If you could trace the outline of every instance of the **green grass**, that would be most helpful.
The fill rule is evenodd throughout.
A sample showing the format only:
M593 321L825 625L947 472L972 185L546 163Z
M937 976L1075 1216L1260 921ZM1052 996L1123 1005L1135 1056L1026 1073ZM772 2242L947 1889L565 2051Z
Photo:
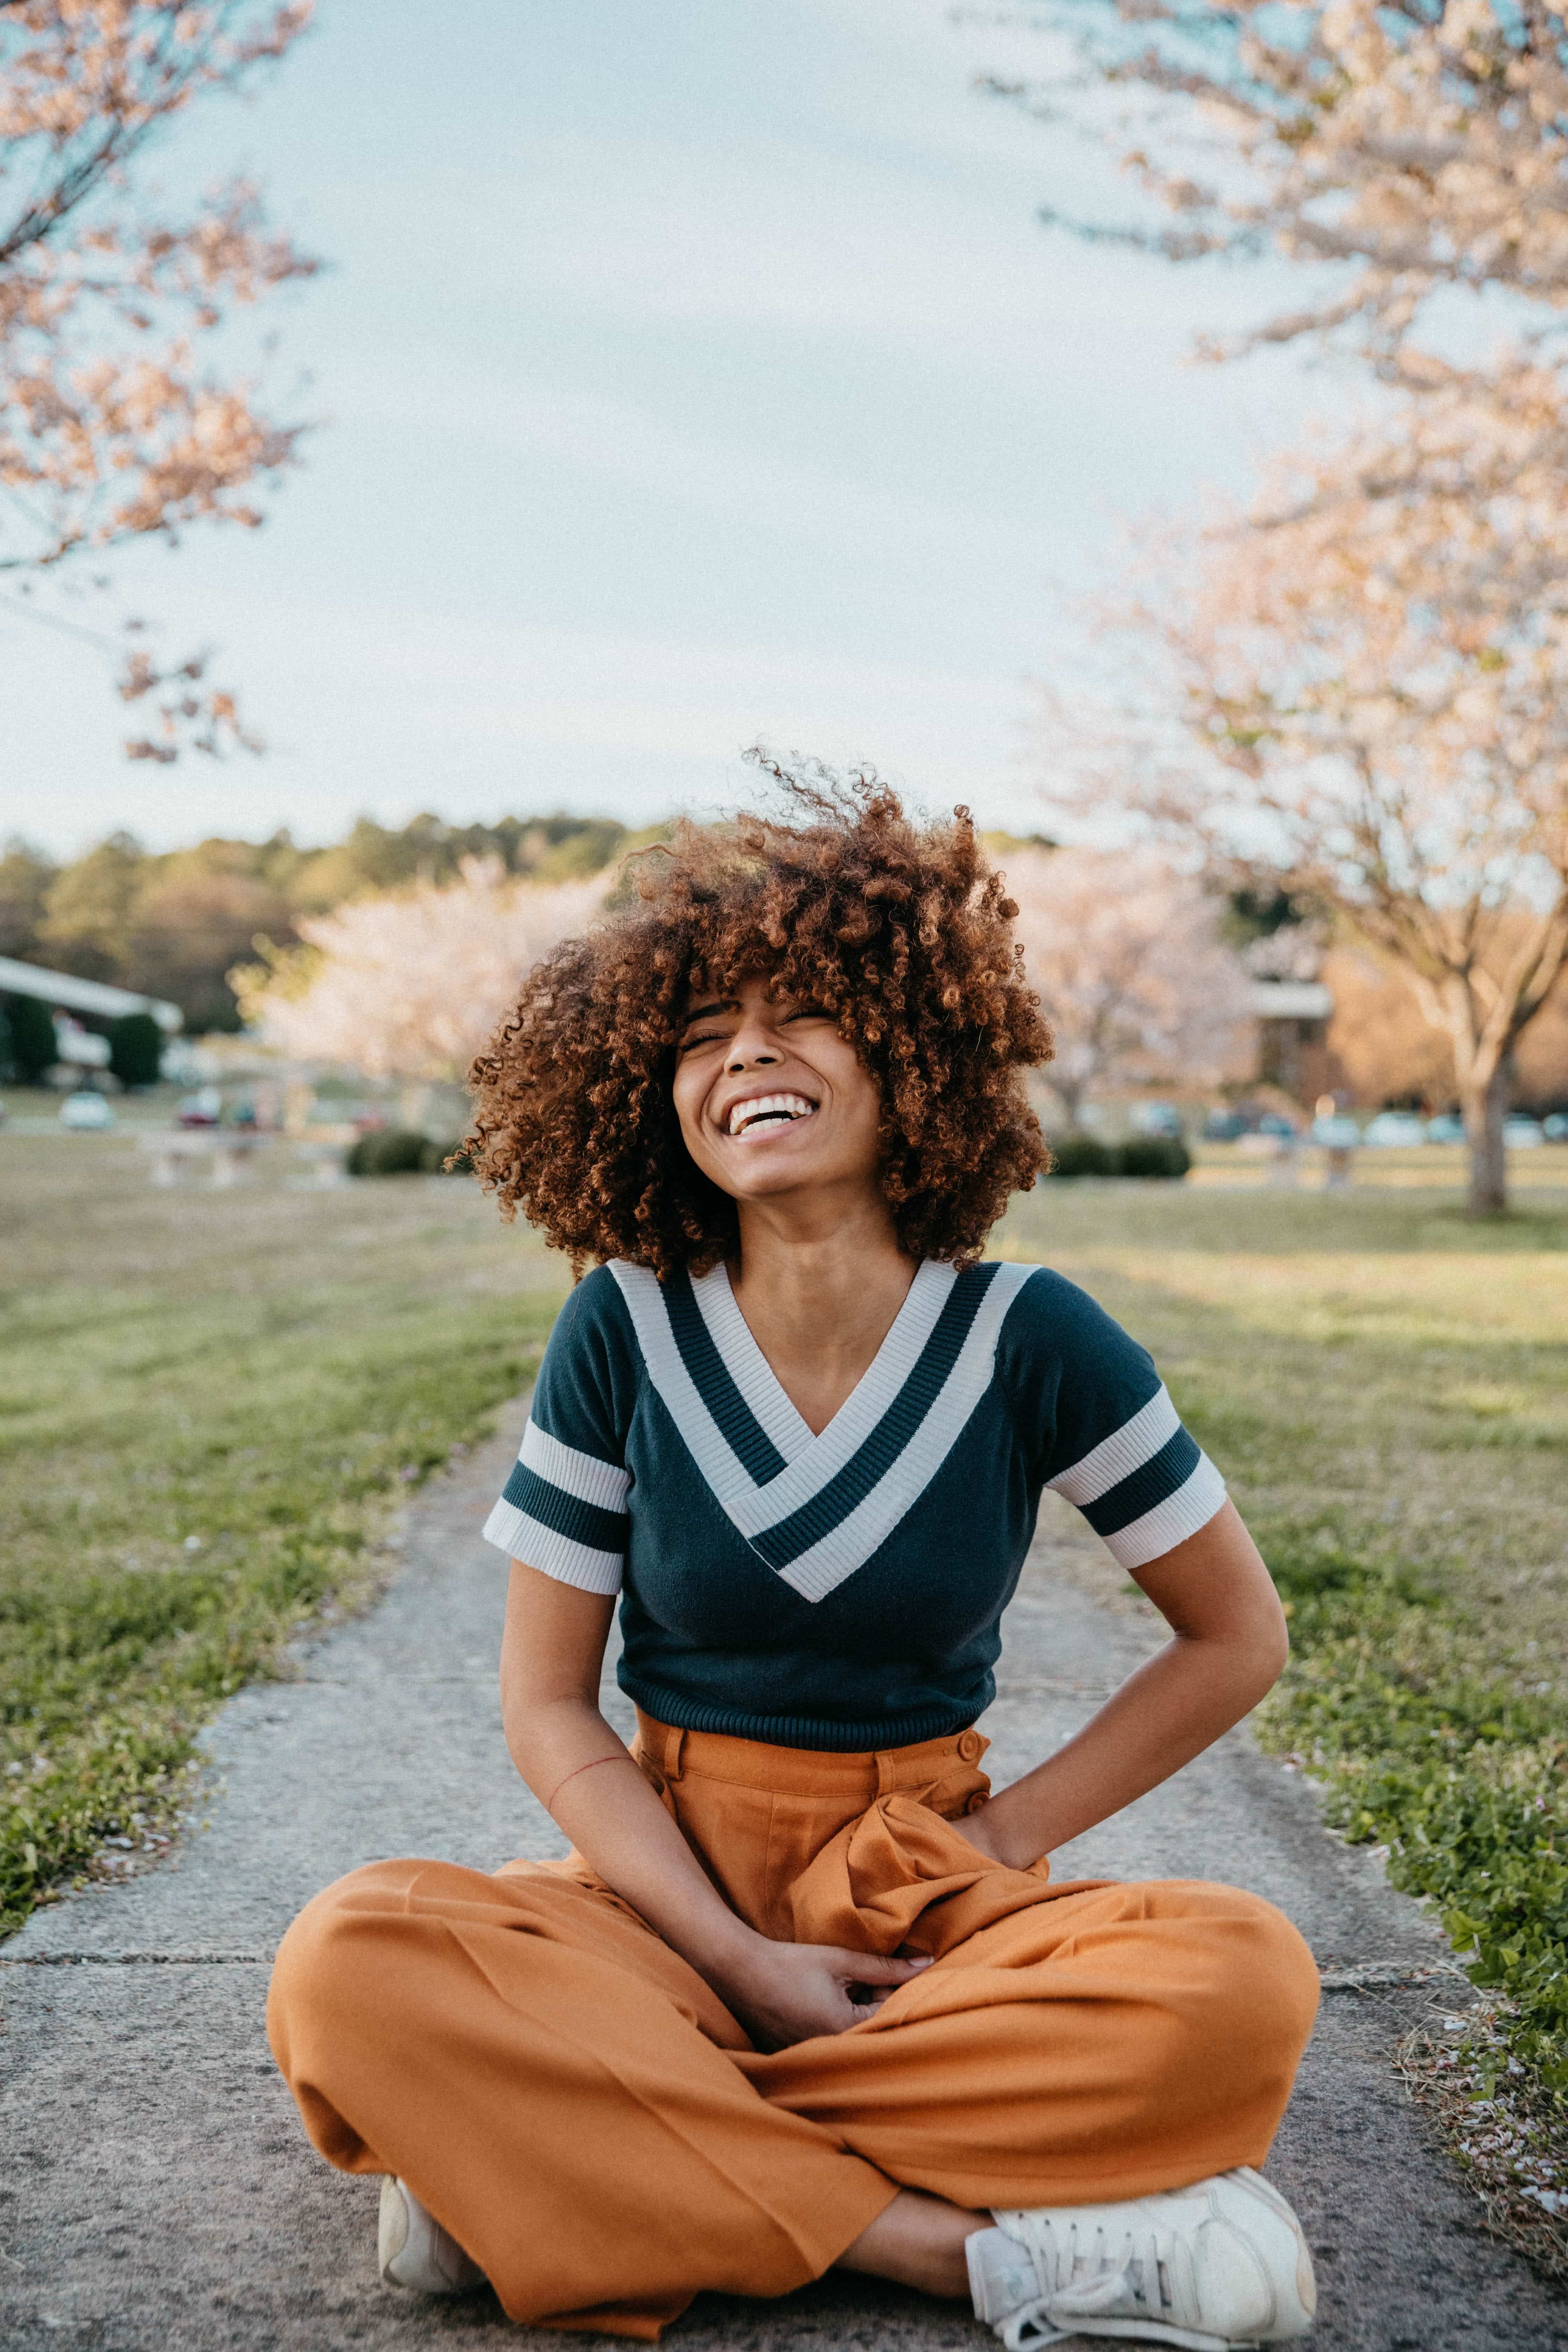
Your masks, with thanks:
M565 1271L459 1181L389 1180L332 1193L299 1192L274 1181L226 1192L153 1191L132 1149L115 1139L0 1137L0 1933L98 1852L105 1836L145 1832L176 1804L193 1736L213 1706L247 1679L272 1671L286 1638L315 1612L350 1605L375 1582L377 1549L393 1501L481 1432L530 1373L568 1281Z
M244 1678L271 1671L291 1630L372 1589L390 1502L474 1434L528 1375L567 1283L564 1270L460 1181L391 1180L316 1195L267 1181L226 1193L153 1192L128 1138L0 1137L0 1924L87 1865L106 1834L136 1833L176 1803L194 1730ZM1500 2031L1478 2060L1481 2089L1512 2059L1554 2106L1568 2097L1568 1854L1562 1770L1568 1739L1568 1555L1563 1506L1568 1439L1568 1194L1541 1181L1495 1226L1468 1223L1453 1192L1386 1182L1338 1197L1231 1184L1045 1186L1018 1204L999 1239L1003 1253L1045 1259L1083 1282L1152 1349L1188 1421L1222 1465L1291 1606L1296 1654L1260 1729L1322 1779L1331 1818L1349 1836L1386 1846L1394 1881L1431 1899L1481 1981L1501 1995Z
M1003 1236L1007 1254L1047 1258L1087 1286L1153 1350L1187 1422L1222 1466L1291 1612L1293 1660L1258 1719L1266 1744L1297 1756L1324 1786L1328 1820L1352 1840L1383 1846L1393 1883L1429 1901L1491 2004L1459 2059L1472 2098L1491 2100L1502 2084L1535 2116L1550 2111L1559 2147L1568 2117L1568 1197L1542 1188L1497 1225L1468 1223L1452 1195L1371 1188L1342 1198L1202 1189L1047 1187L1018 1204Z

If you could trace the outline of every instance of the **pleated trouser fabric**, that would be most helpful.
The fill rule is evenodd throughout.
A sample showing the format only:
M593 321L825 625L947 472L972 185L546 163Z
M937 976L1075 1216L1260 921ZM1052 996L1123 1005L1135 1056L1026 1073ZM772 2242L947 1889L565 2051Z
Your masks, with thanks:
M936 1963L848 2032L762 2053L701 1978L581 1863L513 1863L494 1876L435 1861L387 1861L356 1871L314 1898L279 1947L268 2007L271 2045L317 2148L345 2171L400 2174L484 2270L513 2319L652 2338L703 2289L775 2296L822 2274L905 2185L974 2208L1091 2201L1142 2194L1265 2158L1317 2007L1317 1970L1295 1927L1260 1897L1199 1881L1050 1884L1045 1864L1023 1873L987 1861L959 1826L987 1792L975 1732L878 1755L827 1755L667 1728L643 1718L637 1760L733 1909L769 1937L931 1957Z

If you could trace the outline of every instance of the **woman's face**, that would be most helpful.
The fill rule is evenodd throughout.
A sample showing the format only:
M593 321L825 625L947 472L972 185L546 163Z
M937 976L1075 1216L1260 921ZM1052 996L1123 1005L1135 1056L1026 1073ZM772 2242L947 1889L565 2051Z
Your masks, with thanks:
M832 1188L862 1189L875 1184L879 1158L879 1091L849 1044L840 1036L837 1017L781 995L770 1003L765 975L743 982L731 999L694 995L679 1044L672 1097L691 1159L727 1193L742 1202Z

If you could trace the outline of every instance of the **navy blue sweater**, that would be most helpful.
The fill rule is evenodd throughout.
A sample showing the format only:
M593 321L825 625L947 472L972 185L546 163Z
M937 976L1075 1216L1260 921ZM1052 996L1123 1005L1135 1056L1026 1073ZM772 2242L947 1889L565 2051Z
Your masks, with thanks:
M739 1311L725 1270L661 1284L647 1270L617 1262L589 1275L563 1308L547 1348L518 1463L484 1532L503 1551L561 1580L601 1595L622 1591L622 1687L660 1722L808 1748L865 1752L951 1734L970 1725L992 1699L1002 1620L1031 1540L1043 1486L1079 1506L1123 1566L1135 1570L1203 1527L1224 1502L1224 1482L1180 1423L1148 1355L1082 1291L1048 1269L991 1262L963 1271L925 1263L871 1367L826 1429L814 1436L777 1381Z

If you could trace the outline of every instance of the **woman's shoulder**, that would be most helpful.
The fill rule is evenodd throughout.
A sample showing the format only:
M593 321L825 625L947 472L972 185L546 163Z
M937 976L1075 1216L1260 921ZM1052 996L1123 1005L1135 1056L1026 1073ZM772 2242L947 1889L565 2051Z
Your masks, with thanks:
M1026 1337L1040 1342L1065 1343L1111 1320L1090 1294L1068 1277L1044 1263L1001 1261L998 1269L1006 1273L1012 1295L1003 1328L1016 1339Z
M640 1357L621 1296L607 1265L595 1269L572 1288L555 1318L534 1392L531 1416L550 1436L595 1459L617 1461L635 1407L640 1379Z
M560 1310L551 1334L551 1352L556 1356L608 1353L618 1358L636 1351L635 1335L621 1286L616 1279L615 1262L607 1262L594 1268L573 1286Z
M1011 1265L1016 1287L998 1336L998 1359L1005 1376L1011 1370L1037 1377L1044 1369L1078 1374L1123 1366L1131 1350L1142 1359L1144 1351L1088 1291L1048 1265Z

